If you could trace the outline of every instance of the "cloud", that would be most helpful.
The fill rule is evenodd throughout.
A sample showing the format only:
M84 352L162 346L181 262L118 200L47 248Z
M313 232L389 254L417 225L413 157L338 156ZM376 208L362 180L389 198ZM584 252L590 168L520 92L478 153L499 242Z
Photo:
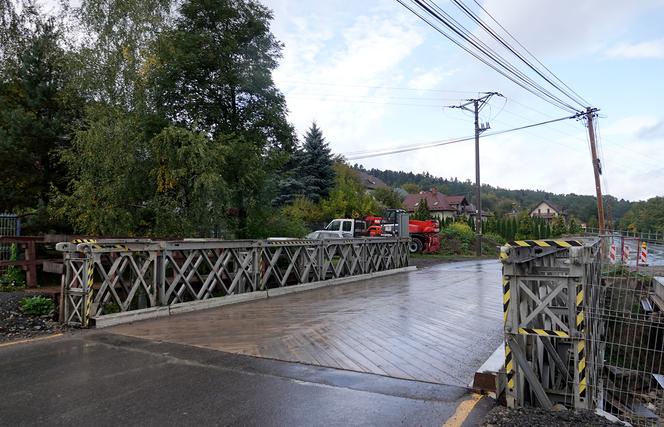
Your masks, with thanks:
M635 19L657 8L661 9L664 5L663 0L644 0L636 2L620 0L563 0L547 2L524 0L484 0L484 8L517 38L522 43L538 56L545 54L566 57L600 50L607 40L619 36L626 31ZM495 26L489 17L483 15L484 19Z
M289 118L301 135L313 120L317 120L335 154L465 136L472 133L472 117L459 110L443 110L441 106L454 104L478 91L499 91L509 98L504 110L503 100L498 99L483 111L482 121L489 120L496 131L561 116L561 112L518 88L449 43L407 11L392 2L366 1L361 6L348 1L304 2L293 0L268 0L275 11L274 32L285 44L284 57L274 76L278 86L286 95L290 112ZM484 5L512 34L573 87L584 80L571 71L603 62L592 59L606 55L608 46L615 46L633 30L638 19L663 2L646 0L637 3L614 0L535 2L524 0L485 0ZM562 122L553 125L481 139L482 181L507 188L538 188L561 193L594 194L594 184L585 128L580 123ZM659 119L638 108L621 109L608 100L601 107L611 115L601 121L601 144L605 173L610 193L630 199L651 197L661 191L664 173L652 153L659 149L656 142L644 139L664 130ZM474 180L474 145L472 141L443 147L357 161L367 167L430 173L437 176ZM644 175L649 176L649 185L642 185ZM579 89L586 96L592 97L593 93ZM595 90L595 99L605 92Z
M662 119L655 124L651 126L647 126L643 128L638 132L638 136L643 139L664 139L664 119Z
M275 3L275 13L278 19L282 18L280 26L275 28L275 33L285 44L283 60L274 74L275 82L285 92L290 112L289 117L301 135L314 119L321 127L335 152L346 152L364 145L372 130L378 127L390 101L389 93L372 87L395 85L395 77L401 80L399 67L424 40L423 36L402 19L391 19L381 13L372 13L347 20L339 20L334 16L313 18L309 16L281 15Z
M664 59L664 38L631 44L627 43L620 43L607 50L607 56L611 58L622 59Z

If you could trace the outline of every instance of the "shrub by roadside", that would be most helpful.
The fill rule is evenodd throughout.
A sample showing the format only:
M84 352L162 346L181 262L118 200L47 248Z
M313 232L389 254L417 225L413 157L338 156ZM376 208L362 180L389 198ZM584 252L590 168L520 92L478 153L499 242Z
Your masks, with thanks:
M55 304L51 298L44 296L39 297L51 302L44 302L40 299L38 303L31 303L29 307L34 308L38 307L44 310L48 309L47 314L33 315L25 313L21 307L21 301L26 300L24 292L2 292L0 295L0 342L17 340L42 335L48 335L66 330L67 327L57 322L55 318Z
M440 255L475 255L475 242L476 240L475 233L468 224L461 222L455 222L442 228L440 233L441 243ZM483 235L482 244L482 255L498 255L497 247L504 243L503 238L494 233L488 233Z

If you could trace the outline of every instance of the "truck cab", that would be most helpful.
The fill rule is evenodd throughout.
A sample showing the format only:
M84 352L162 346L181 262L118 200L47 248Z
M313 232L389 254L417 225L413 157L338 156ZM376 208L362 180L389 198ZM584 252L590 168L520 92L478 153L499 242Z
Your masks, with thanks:
M307 238L314 239L336 239L360 237L367 236L367 227L365 221L352 219L334 219L322 230L315 231L306 236Z

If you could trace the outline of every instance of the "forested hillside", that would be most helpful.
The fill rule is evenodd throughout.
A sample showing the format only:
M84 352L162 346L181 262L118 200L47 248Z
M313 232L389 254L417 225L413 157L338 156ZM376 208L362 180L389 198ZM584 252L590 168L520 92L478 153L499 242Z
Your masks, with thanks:
M530 209L543 200L546 200L563 209L571 216L592 226L596 224L596 200L594 196L571 194L557 194L545 191L525 189L513 190L500 188L486 184L482 186L482 199L483 209L490 211L498 217L510 212ZM468 180L460 181L455 178L444 178L436 177L428 173L423 174L399 171L372 169L364 171L379 178L392 187L400 187L405 185L406 189L416 189L411 184L415 184L419 189L426 190L434 187L439 191L449 195L464 195L473 204L475 197L474 183ZM623 199L619 200L611 196L606 196L605 201L610 208L616 226L635 203ZM360 170L364 170L359 164L354 166Z

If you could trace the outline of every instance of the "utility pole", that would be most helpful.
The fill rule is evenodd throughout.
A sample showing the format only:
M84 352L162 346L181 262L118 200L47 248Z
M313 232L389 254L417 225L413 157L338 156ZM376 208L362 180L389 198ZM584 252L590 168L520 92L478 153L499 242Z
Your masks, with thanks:
M476 256L481 256L482 222L481 188L480 179L480 153L479 140L480 134L489 129L491 124L487 123L481 124L479 121L479 112L493 95L502 97L501 93L493 92L487 92L484 96L474 99L466 99L467 102L458 106L449 106L449 108L457 108L472 112L474 115L475 141L475 173L476 207L475 224L476 240L475 244ZM472 110L468 107L472 104Z
M587 120L587 124L593 165L597 202L598 222L599 234L602 235L605 233L605 223L603 199L601 187L600 175L602 174L597 152L594 128L593 121L595 114L598 110L594 108L588 107L585 114Z

